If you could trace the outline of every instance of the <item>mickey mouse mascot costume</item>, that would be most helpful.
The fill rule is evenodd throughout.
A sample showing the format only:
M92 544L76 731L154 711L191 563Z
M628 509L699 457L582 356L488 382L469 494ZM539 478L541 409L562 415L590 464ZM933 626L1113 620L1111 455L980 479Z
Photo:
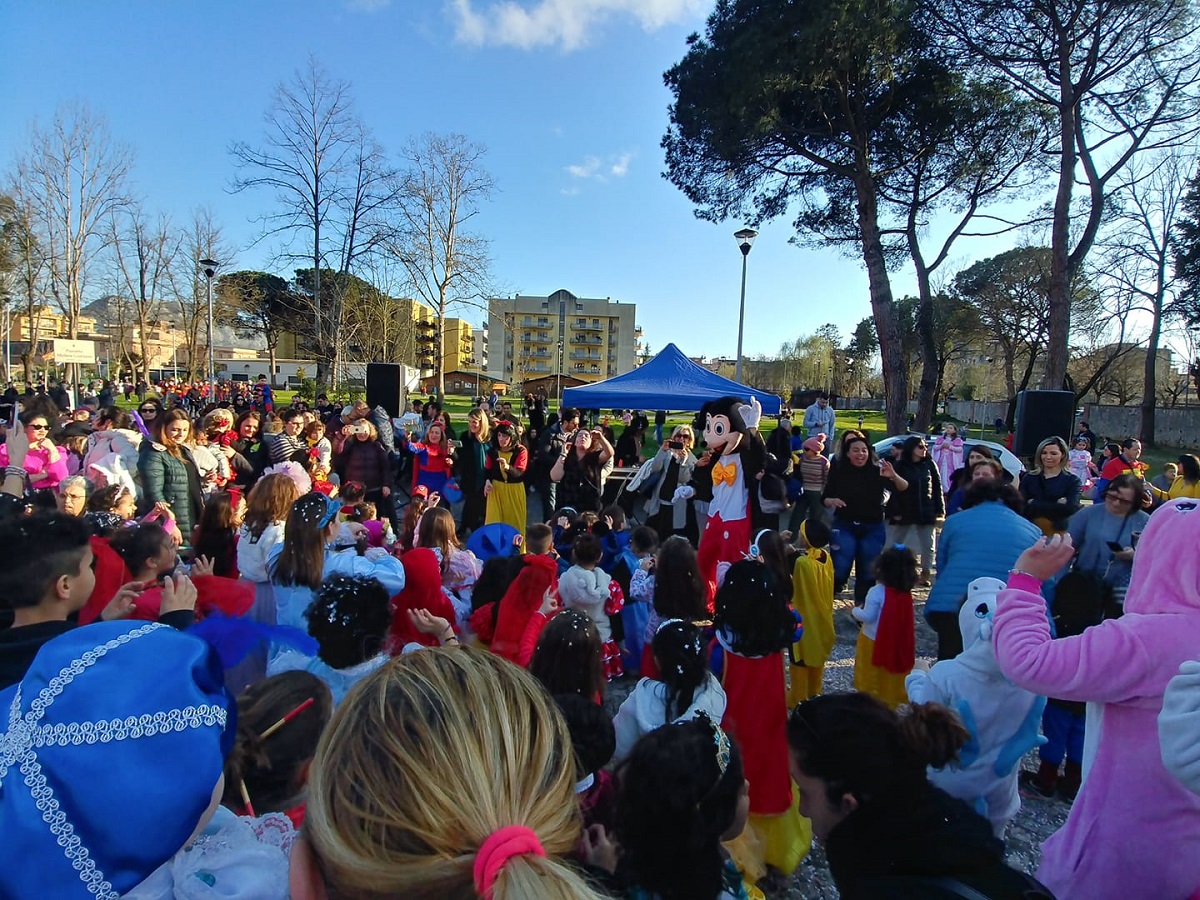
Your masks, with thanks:
M707 404L700 410L707 452L698 460L694 481L712 481L712 493L706 524L698 546L698 563L707 585L710 604L715 596L720 564L729 565L744 558L751 542L753 528L762 523L758 486L763 474L765 445L757 430L762 413L761 404L752 396L748 405L735 397L722 397ZM695 496L696 488L690 485L677 488L675 500L688 500Z

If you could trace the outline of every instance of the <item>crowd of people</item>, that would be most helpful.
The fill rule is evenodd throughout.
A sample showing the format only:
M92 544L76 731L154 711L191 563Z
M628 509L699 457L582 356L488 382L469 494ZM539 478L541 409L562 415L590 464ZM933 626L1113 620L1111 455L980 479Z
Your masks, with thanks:
M1136 439L1115 443L1093 458L1094 434L1045 440L1016 484L986 445L966 443L950 425L934 440L910 434L881 460L864 431L837 428L827 397L769 429L756 403L716 397L690 423L668 428L666 413L597 413L482 397L459 422L435 400L415 400L397 417L363 402L278 405L264 378L259 386L95 384L75 404L55 390L11 392L0 461L0 829L0 896L256 897L754 898L772 877L791 874L819 841L842 898L1187 897L1200 888L1200 866L1185 849L1200 840L1200 531L1200 461L1186 453L1164 481L1149 480ZM1073 804L1065 826L1047 842L1036 874L1006 864L1004 839L1025 790ZM859 628L852 693L824 693L839 595ZM915 591L924 586L938 660L917 659ZM1037 769L1020 767L1038 747Z

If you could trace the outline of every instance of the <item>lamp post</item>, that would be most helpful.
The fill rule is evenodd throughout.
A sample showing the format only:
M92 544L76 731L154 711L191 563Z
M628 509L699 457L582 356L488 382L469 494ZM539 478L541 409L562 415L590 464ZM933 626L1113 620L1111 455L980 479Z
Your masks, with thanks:
M741 383L742 375L744 315L746 284L747 260L752 244L758 233L755 229L745 228L734 233L735 240L737 240L742 256L742 270L738 325L737 349L735 371L735 381Z
M560 411L562 406L562 375L563 363L564 343L561 339L557 341L557 384L558 404Z
M220 264L214 260L207 258L198 261L206 278L207 286L207 329L208 351L208 372L209 380L215 383L215 373L213 339L213 311L212 288L213 279Z
M994 357L986 357L987 367L984 382L984 408L981 416L980 431L980 439L985 438L986 423L990 393L991 367L994 362Z

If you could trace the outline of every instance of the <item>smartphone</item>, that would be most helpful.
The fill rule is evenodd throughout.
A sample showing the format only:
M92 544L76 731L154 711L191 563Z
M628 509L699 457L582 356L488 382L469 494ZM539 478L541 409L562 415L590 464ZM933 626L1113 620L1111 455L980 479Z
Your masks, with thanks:
M1119 542L1113 541L1108 541L1106 543L1109 549L1114 552L1121 552L1126 549Z
M683 449L683 442L679 441L671 440L665 441L665 445L668 449L675 450L679 450Z

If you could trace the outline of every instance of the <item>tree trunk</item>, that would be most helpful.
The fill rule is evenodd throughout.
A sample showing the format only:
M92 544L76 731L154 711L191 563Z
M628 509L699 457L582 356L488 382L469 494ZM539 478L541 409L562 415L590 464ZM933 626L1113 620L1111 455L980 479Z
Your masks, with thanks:
M1058 184L1054 205L1051 238L1051 266L1049 286L1049 308L1047 360L1042 386L1046 389L1061 390L1064 384L1069 354L1069 343L1071 303L1070 278L1070 220L1072 192L1076 176L1075 122L1076 112L1073 86L1070 79L1071 68L1069 42L1059 41L1062 72L1059 105L1060 120L1059 125L1060 156Z
M934 332L934 315L932 298L929 294L928 277L922 278L919 273L918 278L921 296L918 309L917 325L922 351L922 370L917 397L918 405L915 421L915 428L919 431L927 431L935 413L938 390L941 379L941 375Z
M1143 445L1151 447L1155 446L1156 370L1157 354L1161 338L1162 312L1163 301L1161 289L1155 297L1152 325L1145 352L1143 379L1144 383L1140 409L1139 435Z
M883 373L887 428L888 434L904 434L908 397L908 383L907 368L903 357L899 330L889 278L883 253L878 223L877 200L873 181L869 176L861 175L855 179L856 196L864 262L867 269L872 310L879 341Z
M276 383L275 374L277 369L276 360L276 347L274 343L270 343L267 347L270 371L268 377L269 383L272 388L276 387Z

